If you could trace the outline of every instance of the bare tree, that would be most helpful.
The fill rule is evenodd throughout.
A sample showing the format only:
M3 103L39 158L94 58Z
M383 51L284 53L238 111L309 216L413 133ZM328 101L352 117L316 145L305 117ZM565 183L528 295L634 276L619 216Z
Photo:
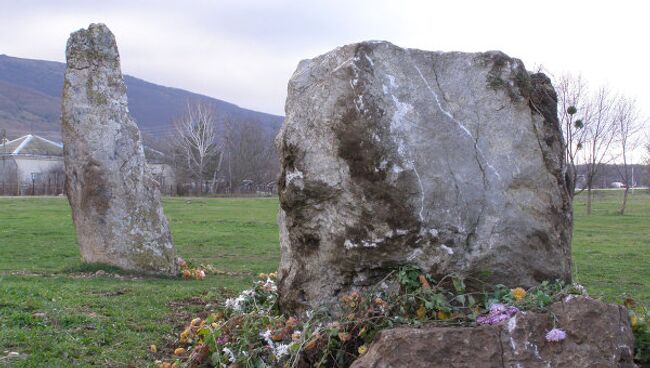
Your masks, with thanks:
M628 157L629 153L637 148L640 142L638 135L643 125L636 104L635 100L627 98L620 98L615 108L614 115L614 119L616 127L616 139L621 151L622 167L617 165L619 176L625 188L622 203L619 212L624 216L629 192L631 186L635 186L630 170L628 162Z
M174 123L176 130L176 144L183 158L186 162L188 169L195 180L198 191L203 192L204 188L204 180L210 160L215 158L218 153L216 126L216 118L214 109L209 105L202 103L188 104L187 111L185 115L177 119Z
M585 120L576 116L583 115L586 111L587 97L587 86L580 75L576 77L569 74L565 74L559 78L556 84L560 114L559 117L565 140L565 160L568 165L569 174L573 188L571 188L571 193L574 193L577 180L577 168L578 152L582 149L585 137L586 128L584 129ZM580 191L584 190L583 187Z
M257 187L264 185L275 180L279 172L279 164L273 143L273 137L262 129L259 124L245 120L237 125L226 123L226 131L224 135L224 148L226 152L226 164L228 171L228 183L230 192L237 191L244 180Z
M646 146L646 153L645 168L647 177L650 177L650 144L649 144L647 145ZM650 193L650 179L648 182L648 190Z
M601 87L583 108L584 112L584 130L583 144L581 149L583 162L586 169L585 177L585 181L587 193L587 215L591 214L592 210L594 179L604 163L611 159L611 155L610 148L614 140L617 126L614 117L614 107L618 99L607 87Z

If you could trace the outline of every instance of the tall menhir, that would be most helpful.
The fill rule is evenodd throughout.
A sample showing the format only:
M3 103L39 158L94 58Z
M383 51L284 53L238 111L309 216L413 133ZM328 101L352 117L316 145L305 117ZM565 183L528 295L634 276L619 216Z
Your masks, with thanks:
M68 40L66 52L67 66L63 87L62 130L66 179L66 192L70 205L83 260L90 263L103 263L138 272L173 274L177 273L176 254L168 224L161 207L159 186L147 169L140 133L134 120L129 116L126 89L120 67L120 60L115 38L109 29L103 24L91 24L88 29L83 29L73 33Z

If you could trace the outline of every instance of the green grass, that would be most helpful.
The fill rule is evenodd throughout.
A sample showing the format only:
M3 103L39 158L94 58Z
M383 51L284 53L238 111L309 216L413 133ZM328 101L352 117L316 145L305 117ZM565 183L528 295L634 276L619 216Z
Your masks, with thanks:
M218 300L225 294L237 292L250 284L256 274L275 270L279 259L276 214L278 205L276 199L166 199L164 205L179 254L193 264L211 264L219 270L237 275L210 275L202 281L157 278L133 279L127 274L123 280L112 277L87 277L99 267L81 264L67 201L62 198L0 198L0 367L10 362L5 357L8 351L24 353L23 358L11 361L14 367L54 367L65 366L142 367L152 363L158 355L149 353L146 348L152 343L164 348L180 325L205 310L204 304L192 299L196 297L208 301ZM45 313L45 317L34 317L34 313Z
M205 301L213 302L247 287L257 273L275 270L279 259L276 213L278 205L276 199L165 199L164 205L180 255L194 264L210 264L225 274L208 275L205 281L134 277L125 273L122 280L111 276L89 277L95 270L108 268L81 264L67 203L64 198L0 198L0 364L18 367L99 366L108 367L145 367L161 355L146 352L150 343L164 349L182 324L206 311ZM593 216L585 216L584 195L577 196L574 209L575 224L573 248L575 278L586 286L591 293L610 301L619 301L623 295L631 295L650 305L650 220L650 195L638 191L631 197L628 215L617 215L620 191L597 192ZM8 360L5 356L10 350L22 353L21 359Z
M586 216L586 195L579 195L574 202L574 232L573 243L574 279L586 285L592 295L602 296L606 300L619 302L624 295L630 295L650 306L650 196L646 190L638 190L630 194L627 211L624 217L618 214L623 191L596 191L592 216Z

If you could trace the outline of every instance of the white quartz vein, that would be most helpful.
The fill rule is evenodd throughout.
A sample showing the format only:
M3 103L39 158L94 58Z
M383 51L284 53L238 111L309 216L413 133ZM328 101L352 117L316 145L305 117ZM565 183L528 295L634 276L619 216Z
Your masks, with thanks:
M482 150L478 147L478 143L470 131L448 111L444 109L440 101L438 96L432 88L417 65L415 63L411 63L416 70L427 88L434 98L440 111L443 113L452 121L475 143L475 147L478 153L483 157L486 164L493 172L500 180L501 177L497 170L489 163L482 152Z

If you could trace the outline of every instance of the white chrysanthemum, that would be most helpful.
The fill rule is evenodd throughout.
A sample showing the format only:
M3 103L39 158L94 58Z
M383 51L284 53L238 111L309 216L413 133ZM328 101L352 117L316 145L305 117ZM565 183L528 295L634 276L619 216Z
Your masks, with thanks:
M224 347L222 351L229 356L229 360L232 364L233 363L236 361L235 355L233 352L233 351L226 347Z
M289 349L290 345L288 344L280 344L275 347L274 352L275 357L279 360L284 356L288 354L289 354Z
M252 289L247 289L249 290L245 290L236 298L230 298L225 301L225 306L236 311L241 311L242 309L243 304L249 299L255 295L255 291Z

